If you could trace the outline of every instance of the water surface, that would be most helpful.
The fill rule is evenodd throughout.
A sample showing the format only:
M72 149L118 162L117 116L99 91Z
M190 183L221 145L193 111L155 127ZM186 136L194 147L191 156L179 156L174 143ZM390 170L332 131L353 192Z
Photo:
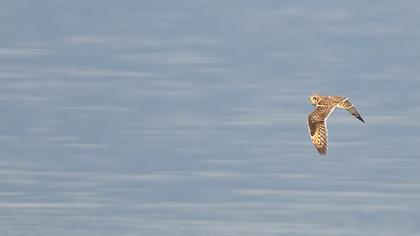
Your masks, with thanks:
M175 1L44 1L30 2L12 1L1 3L0 12L0 174L0 235L306 235L420 235L420 139L418 135L420 59L419 3L384 1L375 4L358 1L333 3L329 1ZM366 121L365 125L343 111L336 111L329 120L329 155L320 157L312 146L307 132L306 117L313 109L306 97L313 92L349 96Z

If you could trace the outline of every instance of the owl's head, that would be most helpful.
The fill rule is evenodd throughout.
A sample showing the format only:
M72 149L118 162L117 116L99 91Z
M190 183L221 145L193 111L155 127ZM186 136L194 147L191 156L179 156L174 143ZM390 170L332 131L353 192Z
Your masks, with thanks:
M317 94L313 94L309 96L309 100L312 105L316 106L316 105L319 101L321 96L320 95L316 93Z

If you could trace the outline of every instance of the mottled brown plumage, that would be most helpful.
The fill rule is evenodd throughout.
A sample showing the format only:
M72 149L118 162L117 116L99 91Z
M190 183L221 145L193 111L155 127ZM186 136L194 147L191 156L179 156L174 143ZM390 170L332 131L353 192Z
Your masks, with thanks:
M322 96L318 94L312 94L309 98L311 104L315 106L315 110L308 115L308 127L312 142L319 153L323 155L327 153L327 148L328 138L326 121L328 117L332 112L336 108L341 108L346 110L358 119L364 122L364 121L358 112L354 107L350 101L346 97L338 96Z

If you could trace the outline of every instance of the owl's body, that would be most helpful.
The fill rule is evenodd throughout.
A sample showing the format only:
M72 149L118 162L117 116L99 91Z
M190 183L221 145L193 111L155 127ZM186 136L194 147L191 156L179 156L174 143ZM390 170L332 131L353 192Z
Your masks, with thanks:
M326 123L327 117L332 113L335 108L341 108L346 110L352 114L355 117L361 121L364 122L364 121L358 112L354 107L350 101L346 97L338 96L322 96L318 94L312 94L309 98L311 104L315 106L315 110L308 115L308 127L312 142L317 150L321 154L327 154L327 148L328 136Z

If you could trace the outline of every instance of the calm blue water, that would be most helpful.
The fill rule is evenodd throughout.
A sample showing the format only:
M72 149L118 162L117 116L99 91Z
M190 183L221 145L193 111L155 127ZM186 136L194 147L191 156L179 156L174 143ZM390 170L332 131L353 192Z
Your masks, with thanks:
M0 4L0 235L175 235L224 235L420 235L420 139L419 135L420 65L420 3L416 1L384 1L373 3L362 1L162 1L7 1ZM308 102L308 95L314 92L329 95L349 96L367 123L361 123L344 111L336 111L329 119L329 153L327 157L319 156L310 142L305 118L313 108Z

